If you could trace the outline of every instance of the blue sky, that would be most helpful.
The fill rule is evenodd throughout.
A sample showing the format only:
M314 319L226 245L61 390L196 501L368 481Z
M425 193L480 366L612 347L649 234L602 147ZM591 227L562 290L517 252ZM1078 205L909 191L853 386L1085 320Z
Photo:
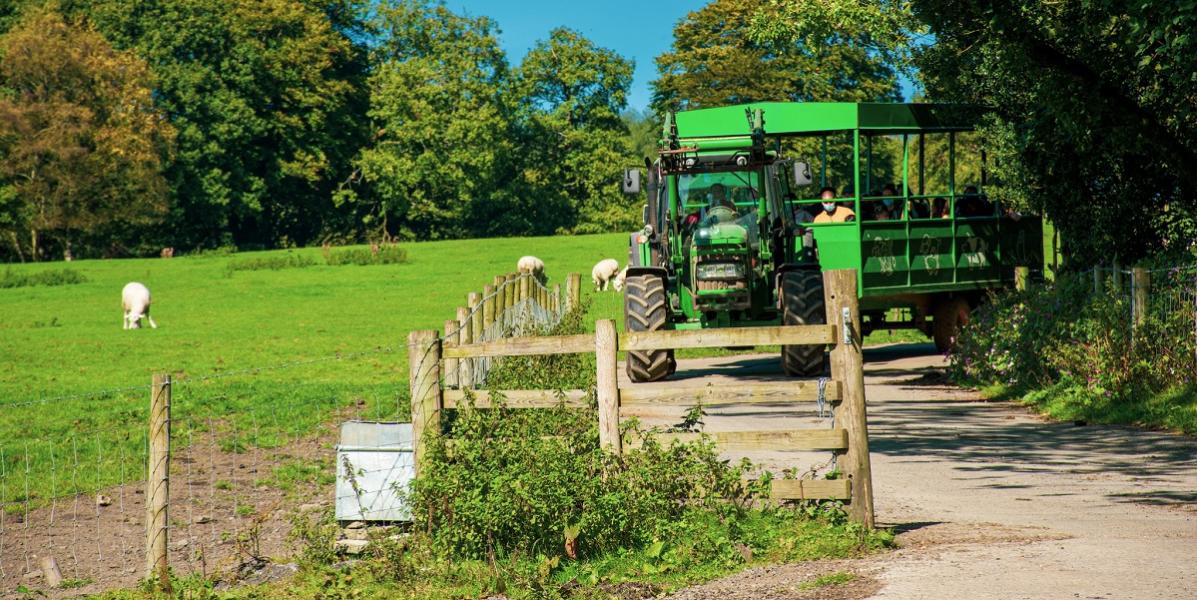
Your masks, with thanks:
M458 13L466 13L472 16L489 16L497 22L501 31L501 41L511 63L516 64L537 41L546 38L550 30L559 26L566 26L579 31L598 45L612 50L635 61L635 73L629 100L629 107L640 109L647 108L651 95L648 83L657 77L654 58L670 48L673 26L689 12L700 8L708 2L699 0L605 0L601 2L581 2L538 0L525 0L518 2L487 0L446 0L446 6Z
M526 52L538 41L546 38L550 30L559 26L565 26L579 31L598 45L611 49L635 62L635 73L629 99L629 108L646 109L652 96L648 83L657 77L654 58L671 47L673 26L688 13L707 4L707 0L604 0L600 2L580 2L540 0L507 1L485 0L446 0L446 5L455 12L490 17L496 21L501 31L500 40L512 64L518 64ZM911 91L909 82L903 81L903 93L909 98Z

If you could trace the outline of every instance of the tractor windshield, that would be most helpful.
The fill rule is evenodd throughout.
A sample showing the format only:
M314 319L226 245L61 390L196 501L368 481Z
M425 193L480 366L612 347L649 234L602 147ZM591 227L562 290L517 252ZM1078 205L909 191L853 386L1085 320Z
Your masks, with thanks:
M678 197L684 212L706 211L715 206L725 206L742 215L755 210L757 206L757 190L760 184L760 174L756 171L732 171L726 172L691 174L682 174L677 177Z

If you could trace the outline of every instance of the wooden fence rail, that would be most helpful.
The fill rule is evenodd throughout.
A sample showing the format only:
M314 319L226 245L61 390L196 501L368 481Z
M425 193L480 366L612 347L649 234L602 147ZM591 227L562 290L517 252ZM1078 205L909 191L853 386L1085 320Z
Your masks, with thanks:
M409 338L413 433L417 472L428 435L442 435L440 415L443 410L457 408L472 394L475 408L493 407L492 394L501 394L508 408L585 407L588 394L582 390L486 390L466 391L468 379L463 372L472 360L487 357L595 353L599 431L601 447L617 455L643 442L619 437L619 424L622 417L661 415L664 410L695 405L778 404L815 401L820 398L833 410L835 429L717 432L708 435L725 451L792 450L833 450L844 478L835 480L773 480L770 497L779 500L835 499L847 501L850 518L871 528L874 523L859 313L854 269L824 272L827 325L756 327L686 331L661 331L618 334L611 320L598 320L594 334L513 338L478 343L476 334L440 337L436 331L414 331ZM652 350L757 345L830 345L832 378L823 382L797 380L792 382L707 385L680 384L663 388L632 384L620 387L617 378L617 354L619 350ZM566 297L557 299L568 307L577 306L580 277L572 273L566 283ZM668 433L656 435L663 442L695 440L701 433ZM515 302L533 293L532 281L520 281ZM541 294L539 302L553 303L553 297ZM455 380L461 389L452 389Z

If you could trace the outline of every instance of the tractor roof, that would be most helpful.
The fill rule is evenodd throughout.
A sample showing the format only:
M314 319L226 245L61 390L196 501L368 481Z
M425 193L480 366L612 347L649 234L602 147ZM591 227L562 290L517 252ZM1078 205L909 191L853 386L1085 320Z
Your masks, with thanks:
M751 135L751 124L746 112L761 108L764 118L764 133L768 136L797 136L856 130L863 133L894 134L928 132L968 131L974 129L981 112L977 107L955 104L792 102L762 102L677 112L676 119L678 135L681 139L742 137Z

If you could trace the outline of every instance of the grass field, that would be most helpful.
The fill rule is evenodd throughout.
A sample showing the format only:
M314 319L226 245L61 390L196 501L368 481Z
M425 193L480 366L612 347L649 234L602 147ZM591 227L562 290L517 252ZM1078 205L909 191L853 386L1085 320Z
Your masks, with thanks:
M288 435L305 431L335 408L349 405L371 417L405 413L407 369L405 343L409 330L441 328L470 291L478 291L496 275L512 271L519 256L532 252L546 261L550 283L564 281L566 272L583 272L587 295L590 268L598 258L626 255L626 236L616 235L436 242L404 245L409 258L406 264L327 266L318 248L292 251L310 260L291 260L299 268L230 271L229 265L278 256L284 251L155 259L72 262L68 267L86 277L85 283L0 289L0 500L11 501L25 498L23 472L28 466L31 500L111 484L139 473L150 379L155 371L175 374L174 407L176 434L215 427L230 447L279 445ZM153 291L153 314L159 328L127 331L121 329L120 291L126 281L143 281ZM66 264L12 265L17 273L62 270ZM595 304L595 316L620 306L610 291ZM80 463L88 474L82 482L73 472Z

